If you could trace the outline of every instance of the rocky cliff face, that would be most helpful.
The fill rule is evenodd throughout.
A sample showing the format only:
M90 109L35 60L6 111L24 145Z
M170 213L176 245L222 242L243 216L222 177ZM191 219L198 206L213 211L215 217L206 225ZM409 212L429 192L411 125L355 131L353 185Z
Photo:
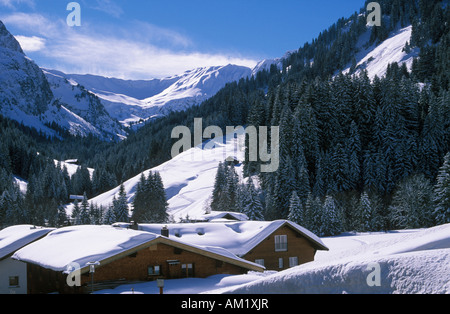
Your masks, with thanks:
M45 76L38 66L35 63L25 56L18 42L7 30L1 21L0 23L0 107L2 112L19 108L25 112L35 116L42 114L49 109L49 104L51 103L53 96Z
M25 55L17 40L9 32L0 20L0 114L28 126L33 127L51 136L57 133L49 126L55 124L62 128L68 130L72 135L84 136L92 134L106 140L114 140L126 134L119 123L110 117L102 105L94 95L79 89L79 99L84 99L87 104L87 109L83 110L84 103L77 102L75 97L68 103L55 96L43 71L29 58Z

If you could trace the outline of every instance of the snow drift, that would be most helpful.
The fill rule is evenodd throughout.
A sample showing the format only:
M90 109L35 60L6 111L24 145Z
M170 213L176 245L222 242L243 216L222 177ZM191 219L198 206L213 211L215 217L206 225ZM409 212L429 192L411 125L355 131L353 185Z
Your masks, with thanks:
M444 294L450 293L450 224L424 230L412 230L384 233L358 234L322 239L325 244L330 248L330 252L317 252L316 261L293 268L254 282L229 289L215 290L209 293L256 294L299 294L303 293L310 294ZM376 266L380 269L380 286L372 286L367 283L371 281Z

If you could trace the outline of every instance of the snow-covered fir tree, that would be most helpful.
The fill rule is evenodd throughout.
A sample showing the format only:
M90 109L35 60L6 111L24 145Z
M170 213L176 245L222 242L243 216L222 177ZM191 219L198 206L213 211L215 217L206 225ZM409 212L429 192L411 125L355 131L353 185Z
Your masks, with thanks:
M296 191L294 191L290 200L290 209L288 219L289 220L298 224L302 226L306 226L304 208L300 199Z
M113 201L113 205L115 217L117 221L115 222L128 222L129 220L129 212L127 196L124 185L122 183L119 190L118 198Z
M372 221L374 217L374 211L370 200L369 195L365 190L361 195L358 207L357 214L359 219L357 219L359 222L357 231L364 232L366 232L374 230L373 227Z
M427 178L422 174L405 178L399 185L394 194L393 199L389 208L391 223L391 228L396 228L409 229L430 227L434 224L433 213L434 209L433 198L433 187Z
M315 197L311 194L309 194L305 205L305 209L304 226L315 234L319 235L321 234L322 220L323 213L322 206L321 202L319 197Z
M335 201L335 200L332 196L328 195L325 200L322 211L322 224L320 230L322 231L320 232L321 236L332 236L339 235L342 231L342 222L340 213Z
M87 197L86 193L84 193L83 200L81 204L80 211L80 224L83 225L87 225L91 224L90 213L89 203Z
M139 182L133 203L133 209L132 220L141 223L162 223L167 222L168 218L167 210L168 206L167 199L162 179L159 173L150 172L147 178L142 174Z
M107 210L103 216L102 221L103 224L106 225L110 225L115 223L119 220L116 219L115 212L113 206L109 206Z
M437 183L434 190L435 195L434 197L435 207L434 216L437 224L445 224L450 223L450 153L444 157L444 163L440 169L437 179Z
M81 216L81 211L79 205L78 200L75 200L74 203L72 211L72 213L71 217L74 225L80 225L81 223L81 219L80 214Z
M250 176L247 184L242 187L246 190L247 197L246 198L247 200L244 206L243 211L249 218L249 220L254 221L263 221L264 219L263 210L263 206L253 182L253 180Z

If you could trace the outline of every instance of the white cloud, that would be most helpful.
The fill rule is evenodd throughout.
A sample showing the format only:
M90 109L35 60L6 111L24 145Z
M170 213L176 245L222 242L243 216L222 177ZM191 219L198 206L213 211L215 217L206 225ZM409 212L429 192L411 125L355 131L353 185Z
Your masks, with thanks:
M119 18L124 13L121 7L115 3L111 0L95 0L93 4L95 4L91 7L96 10L101 11L110 15L114 17Z
M25 53L39 51L44 49L46 41L45 39L40 37L34 36L30 37L18 35L14 36L18 41L20 44Z
M17 4L25 4L31 7L34 7L35 5L35 4L34 0L0 0L0 5L3 6L13 9L15 9Z
M52 64L38 64L43 67L54 68L69 73L86 73L128 79L145 79L166 77L201 67L234 64L252 67L257 64L255 60L234 55L215 53L200 52L194 50L194 43L186 36L174 31L143 22L131 22L128 27L120 26L98 28L84 22L82 27L69 28L63 20L52 21L38 14L30 14L18 13L3 18L6 24L11 24L27 33L28 37L23 39L30 49L36 49L31 57L39 63L39 55L45 60L51 60ZM37 38L44 39L40 42Z

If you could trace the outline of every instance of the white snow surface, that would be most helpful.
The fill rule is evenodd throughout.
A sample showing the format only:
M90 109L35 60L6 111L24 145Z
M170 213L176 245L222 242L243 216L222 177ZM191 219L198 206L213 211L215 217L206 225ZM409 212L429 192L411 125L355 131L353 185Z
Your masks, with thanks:
M219 139L214 139L209 142L184 152L167 162L157 167L143 172L146 178L151 171L160 173L164 185L169 205L168 214L177 221L181 218L186 218L187 214L192 219L201 219L205 213L204 208L204 204L212 194L216 175L219 163L231 156L240 161L244 160L245 151L243 137L244 129L242 128L237 131L238 135L236 139L233 133ZM92 199L88 201L99 205L108 206L112 203L113 197L118 195L120 187L116 188ZM141 174L125 182L124 185L130 206L132 202L141 176ZM235 167L237 172L242 178L242 165L239 165ZM66 209L70 212L70 206Z
M139 224L140 230L156 233L160 232L163 227L167 226L170 234L170 238L178 239L184 242L204 246L218 246L224 248L238 256L244 256L265 239L282 226L286 224L295 229L317 245L327 249L321 239L308 230L292 222L283 220L268 222L253 221L209 223L177 224Z
M315 261L280 272L250 273L238 276L226 275L218 275L203 279L165 280L165 294L263 294L450 294L450 224L427 229L394 231L374 233L348 233L340 236L320 239L329 247L331 251L317 251ZM113 290L98 291L97 294L158 294L159 290L154 282L120 286ZM369 287L367 280L372 278L374 262L380 265L380 286Z
M25 247L14 254L12 258L25 262L30 262L55 271L66 272L72 263L77 263L83 268L90 262L94 262L103 260L121 253L152 240L156 239L158 236L154 234L146 232L141 232L108 226L78 226L58 229L50 233L44 238Z
M398 294L450 294L450 224L427 229L421 230L410 230L384 233L350 234L329 238L323 238L324 243L330 248L330 252L318 251L314 262L308 263L238 287L212 291L212 293L253 294L282 294L286 293L301 294ZM380 286L369 286L368 279L372 279L374 262L380 266Z
M378 45L374 44L369 47L367 47L371 32L370 27L367 32L360 37L357 47L359 50L355 57L357 62L357 67L356 74L360 73L363 70L367 70L369 78L372 79L376 76L381 77L385 76L388 65L395 62L401 67L405 62L409 71L411 70L413 59L418 56L418 49L413 49L408 53L403 51L406 43L410 42L412 31L412 25L393 31L385 41ZM344 74L349 72L350 68L350 64L343 72Z
M50 232L45 238L26 246L15 253L12 258L20 261L33 263L45 268L56 271L67 272L70 266L74 263L78 264L82 268L86 267L89 262L100 262L107 259L159 238L162 238L159 234L145 231L138 231L114 226L96 226L86 225L82 226L66 227ZM259 265L242 259L226 249L215 245L198 245L174 238L170 238L171 242L186 244L198 249L223 257L251 265L260 267Z
M54 160L55 167L56 166L60 165L61 169L65 166L70 177L72 177L77 171L81 166L80 166L75 163L68 161L62 161ZM95 169L89 168L87 168L90 174L91 178L92 179Z
M46 228L38 227L30 225L20 225L16 226L10 227L0 230L0 259L1 259L11 254L17 250L34 241L45 235L55 229L53 228Z

